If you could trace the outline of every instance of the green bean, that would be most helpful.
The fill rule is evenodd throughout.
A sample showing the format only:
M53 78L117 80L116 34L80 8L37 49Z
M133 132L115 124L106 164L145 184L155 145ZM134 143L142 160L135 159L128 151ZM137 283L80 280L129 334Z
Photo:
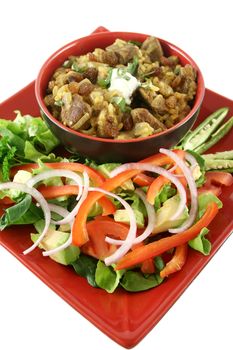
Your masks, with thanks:
M224 107L219 109L210 115L196 128L190 133L187 134L184 138L182 142L182 145L184 150L189 150L187 149L193 150L202 145L211 135L217 128L221 123L227 114L229 109L226 107Z
M202 155L202 158L206 159L204 160L213 159L232 160L233 160L233 150L228 150L230 151L217 152L213 154L208 154Z
M221 126L211 137L210 140L196 148L195 149L194 151L200 154L201 154L210 148L214 145L221 139L229 132L233 125L233 117L231 117L228 121Z
M230 172L230 168L231 170L233 167L233 160L229 160L215 159L205 159L205 170L208 171L212 170L213 172L214 170L221 171L225 171Z

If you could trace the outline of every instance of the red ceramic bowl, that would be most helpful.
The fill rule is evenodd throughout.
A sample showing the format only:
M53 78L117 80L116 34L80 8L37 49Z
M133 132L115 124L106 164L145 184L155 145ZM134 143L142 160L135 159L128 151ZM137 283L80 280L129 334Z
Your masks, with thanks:
M117 37L127 41L129 40L144 41L148 35L136 33L120 32L101 32L84 37L74 41L61 48L48 58L42 67L36 80L35 91L37 100L43 117L52 131L66 148L70 151L101 162L119 162L136 161L147 157L157 152L160 147L169 148L175 145L186 133L190 129L197 118L204 95L205 88L202 74L196 63L182 50L170 43L162 39L160 41L166 56L173 55L178 56L182 65L189 63L197 70L197 91L193 107L188 115L181 121L171 128L162 132L148 137L126 140L119 140L107 139L86 135L71 129L65 126L56 119L52 115L47 108L43 100L46 93L46 89L49 81L55 70L71 55L81 55L94 50L96 48L104 48L113 43Z

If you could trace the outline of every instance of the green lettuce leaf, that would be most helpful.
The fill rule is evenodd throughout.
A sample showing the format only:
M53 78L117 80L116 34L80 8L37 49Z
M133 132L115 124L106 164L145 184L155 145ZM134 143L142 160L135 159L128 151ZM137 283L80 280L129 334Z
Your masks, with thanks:
M209 232L208 228L203 228L200 232L197 237L196 237L192 240L189 241L189 246L205 255L209 255L211 250L211 242L205 237L208 233ZM208 205L210 202L214 202L217 204L218 208L222 208L223 205L219 198L214 195L215 194L209 193L203 193L198 196L198 211L196 221L198 221L204 214L206 210Z
M103 262L99 260L97 264L97 267L95 273L95 280L97 285L101 288L105 290L109 293L113 293L118 286L121 278L125 271L126 270L123 270L115 271L112 266L106 266Z
M165 201L172 197L176 194L176 192L175 188L171 187L171 185L169 184L165 184L161 189L159 193L155 198L154 206L156 211L162 206Z
M118 194L118 195L128 202L133 210L135 215L137 226L140 228L144 227L145 223L145 219L147 216L147 212L145 207L139 196L134 192L133 191L129 191L125 192L123 191L119 193ZM114 216L114 220L120 222L129 223L129 218L127 210L123 209L118 209L115 213ZM115 203L118 207L119 202L115 202ZM120 208L121 208L121 204L120 203Z
M223 205L219 198L214 195L215 194L209 193L203 193L198 196L198 209L197 220L198 220L202 217L206 210L209 203L211 202L215 202L217 205L219 209L223 207Z
M200 176L195 180L197 187L201 187L204 184L205 180L205 161L203 157L196 152L191 150L186 151L191 154L196 160L199 166Z
M17 116L13 121L10 120L0 119L0 181L8 181L9 179L10 168L15 165L25 164L32 161L35 162L39 159L46 161L58 161L55 155L49 153L60 143L51 132L41 117L33 117L29 115L22 116L20 112L16 110Z
M205 236L208 234L209 230L208 228L204 228L200 231L199 235L192 240L188 241L190 242L188 243L191 248L200 252L205 255L209 255L211 250L211 243Z
M0 136L3 138L7 139L7 140L9 147L15 147L16 149L16 154L20 156L23 156L24 153L24 149L25 141L20 137L18 135L13 133L9 128L10 123L14 123L10 121L7 121L7 123L5 127L2 126L2 120L0 120ZM2 139L1 140L2 142Z
M21 131L21 135L24 134L24 140L30 140L37 150L41 151L43 153L47 154L51 152L59 143L57 139L48 128L46 124L41 117L33 117L29 115L21 115L20 111L17 111L17 115L14 121L14 126L19 127ZM20 134L20 132L18 133L15 129L15 134Z
M35 162L42 157L43 157L43 154L35 149L35 148L31 142L27 141L25 141L24 152L24 157L28 160Z

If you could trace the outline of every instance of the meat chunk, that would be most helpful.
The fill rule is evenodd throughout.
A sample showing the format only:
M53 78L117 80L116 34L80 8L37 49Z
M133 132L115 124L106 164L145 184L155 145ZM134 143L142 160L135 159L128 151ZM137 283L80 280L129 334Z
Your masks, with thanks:
M79 95L84 96L88 96L94 89L94 85L87 79L82 80L79 84L79 86L78 91Z
M103 58L103 63L105 63L111 66L111 67L115 67L119 62L119 60L117 54L114 52L108 51L104 51Z
M73 97L71 104L68 107L67 105L62 107L61 114L61 120L63 124L77 130L77 125L76 125L81 118L85 115L87 116L85 117L91 116L91 108L88 104L84 102L82 97L77 94L76 93Z
M132 117L130 113L125 112L122 119L123 125L123 129L124 131L128 131L132 130L134 125Z
M92 84L96 84L98 75L98 70L96 68L92 67L88 68L87 69L83 74L83 77L88 79Z
M115 54L118 58L118 63L123 64L125 65L133 59L133 57L138 55L139 49L138 47L132 44L119 39L117 39L114 43L106 48L106 51L109 52L115 53Z
M118 136L119 132L118 121L115 115L113 114L109 114L108 108L104 108L106 109L101 110L97 119L97 135L101 137L108 138L115 138Z
M71 70L71 71L68 72L66 76L67 82L69 83L74 82L78 82L82 81L84 77L83 76L81 73L77 72Z
M146 109L144 108L136 108L131 111L131 114L134 122L134 124L142 122L147 122L152 128L156 130L158 129L165 130L166 128L164 124L160 122L157 118Z
M143 43L141 47L141 50L144 50L149 57L152 62L157 61L159 61L162 56L164 55L163 50L160 43L158 39L152 36L150 37L148 37Z
M102 49L98 48L96 50L95 48L94 54L96 58L96 61L102 63L106 64L112 67L115 67L119 62L118 56L117 56L115 52L110 51L106 51Z
M183 67L181 67L180 72L183 84L181 84L177 90L178 91L187 95L187 99L191 101L194 97L196 92L197 86L195 79L196 79L196 72L192 66L188 64L187 64Z

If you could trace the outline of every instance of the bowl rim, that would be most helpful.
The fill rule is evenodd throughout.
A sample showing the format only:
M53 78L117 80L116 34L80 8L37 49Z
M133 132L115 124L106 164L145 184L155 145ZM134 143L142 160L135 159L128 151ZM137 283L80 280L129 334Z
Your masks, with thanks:
M130 143L136 143L141 142L162 136L169 135L173 131L177 129L188 121L199 109L204 98L205 90L204 78L200 69L196 62L184 51L177 46L164 39L155 36L161 43L176 51L178 55L184 57L195 69L197 73L197 91L195 97L194 105L186 117L170 128L155 134L149 136L131 139L109 139L85 134L70 128L64 125L52 115L45 105L41 89L41 81L45 72L50 68L50 64L66 51L80 43L84 42L90 38L90 37L98 40L99 37L109 37L119 35L119 36L124 35L141 36L142 39L151 35L147 34L133 32L111 31L106 32L100 32L91 34L74 40L68 43L57 50L53 54L49 56L40 69L35 82L35 95L40 108L43 114L60 128L72 134L83 138L89 140L107 143L125 144Z

